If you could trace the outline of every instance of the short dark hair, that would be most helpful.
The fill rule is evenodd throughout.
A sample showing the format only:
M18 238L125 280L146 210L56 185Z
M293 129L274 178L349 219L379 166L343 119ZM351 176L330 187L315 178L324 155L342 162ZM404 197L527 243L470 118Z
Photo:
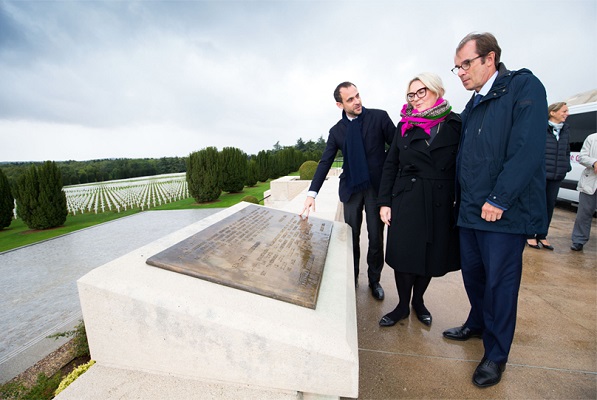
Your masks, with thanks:
M334 91L334 98L336 101L337 102L342 103L342 98L340 94L341 87L342 88L348 88L352 86L355 86L355 88L357 87L353 83L346 81L339 84Z
M480 33L476 32L472 32L465 36L460 42L456 50L458 52L470 41L475 41L476 49L478 55L483 56L483 62L486 55L493 51L495 54L495 68L498 69L500 61L501 53L501 49L498 44L497 40L494 35L488 32L484 32Z

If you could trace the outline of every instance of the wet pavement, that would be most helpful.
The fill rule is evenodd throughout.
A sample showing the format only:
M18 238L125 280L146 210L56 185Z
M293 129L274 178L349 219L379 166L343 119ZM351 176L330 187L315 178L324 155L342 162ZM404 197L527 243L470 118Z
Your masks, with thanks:
M0 351L0 382L5 382L31 366L64 343L65 339L58 340L48 339L48 335L72 329L82 317L76 284L76 280L91 270L129 252L219 211L220 209L153 211L144 212L10 251L0 253Z
M418 321L414 313L394 326L383 328L378 325L379 319L397 305L398 298L391 268L384 267L381 280L387 296L382 303L372 298L367 287L366 267L361 263L360 285L357 297L357 310L360 366L359 399L425 398L474 399L504 398L511 399L597 399L597 227L594 218L591 239L581 253L570 250L570 237L576 212L556 207L548 238L556 251L525 247L522 283L519 298L517 326L508 364L499 385L481 390L472 384L472 375L484 353L481 339L458 342L443 339L442 332L446 329L461 325L468 315L469 307L460 271L432 280L425 297L425 302L433 317L433 326L427 327Z

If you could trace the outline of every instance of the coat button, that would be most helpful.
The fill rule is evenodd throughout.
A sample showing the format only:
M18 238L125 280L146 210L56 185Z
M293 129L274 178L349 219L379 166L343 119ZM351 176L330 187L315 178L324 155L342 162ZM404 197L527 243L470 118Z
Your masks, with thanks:
M412 177L414 178L411 178L411 182L416 182L416 178Z
M408 146L406 145L403 146L404 149L408 149Z

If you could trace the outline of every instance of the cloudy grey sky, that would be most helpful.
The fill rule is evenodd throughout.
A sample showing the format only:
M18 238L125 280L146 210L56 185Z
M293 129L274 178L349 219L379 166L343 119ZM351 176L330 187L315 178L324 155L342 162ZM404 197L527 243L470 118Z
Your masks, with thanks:
M578 93L597 88L597 1L589 0L415 1L319 1L315 0L173 1L0 1L0 161L84 160L105 158L183 156L206 147L237 147L252 155L275 144L294 145L299 137L306 141L328 136L329 128L341 117L331 94L338 83L347 79L358 85L365 107L386 109L397 124L407 81L418 72L429 71L440 74L447 89L446 97L459 113L470 96L451 72L455 47L462 37L473 30L494 32L502 48L502 60L509 69L529 68L544 82L550 102L565 100Z

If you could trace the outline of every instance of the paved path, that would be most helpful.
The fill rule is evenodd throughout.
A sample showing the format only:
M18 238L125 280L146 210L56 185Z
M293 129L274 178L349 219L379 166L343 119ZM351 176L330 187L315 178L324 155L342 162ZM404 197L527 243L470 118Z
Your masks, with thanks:
M147 211L18 249L0 253L0 383L9 380L60 346L65 340L46 339L48 335L69 330L82 318L76 284L76 280L91 270L142 246L217 212L222 209L202 209L198 210Z

